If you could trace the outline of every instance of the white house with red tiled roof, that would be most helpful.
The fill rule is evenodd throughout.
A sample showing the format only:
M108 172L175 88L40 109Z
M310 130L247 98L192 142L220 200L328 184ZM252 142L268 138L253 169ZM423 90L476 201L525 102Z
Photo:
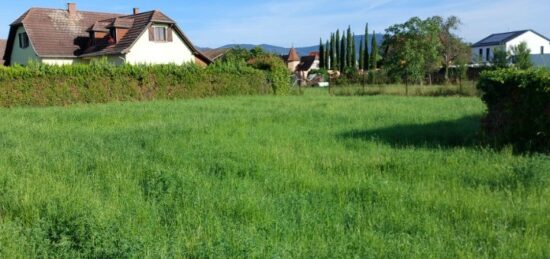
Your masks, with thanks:
M26 65L31 61L57 65L65 65L79 63L88 63L91 59L106 58L112 63L119 64L177 64L196 63L202 65L208 65L212 61L193 46L191 42L173 20L158 10L140 13L136 7L131 15L80 11L76 9L76 4L70 3L66 10L60 9L31 8L10 25L10 32L4 56L7 65L17 64Z

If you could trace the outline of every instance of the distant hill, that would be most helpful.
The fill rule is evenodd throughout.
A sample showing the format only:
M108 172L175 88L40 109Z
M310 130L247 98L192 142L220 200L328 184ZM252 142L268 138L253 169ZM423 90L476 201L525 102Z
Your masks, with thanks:
M273 53L279 55L284 55L289 54L290 48L283 47L266 44L257 45L249 44L228 44L219 48L231 48L238 47L250 50L258 46L262 47L266 52ZM319 45L304 47L296 47L297 52L301 56L306 56L311 52L319 50ZM356 50L359 54L359 43L363 35L355 35L356 43ZM379 45L383 42L383 34L376 34L376 39ZM369 35L369 46L370 48L370 43L373 35ZM207 50L212 48L202 48L198 48L202 50Z

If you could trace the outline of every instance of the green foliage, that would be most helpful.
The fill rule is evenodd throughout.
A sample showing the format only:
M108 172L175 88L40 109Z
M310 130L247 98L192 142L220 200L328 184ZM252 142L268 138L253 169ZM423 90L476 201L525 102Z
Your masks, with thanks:
M368 43L369 37L369 27L368 22L365 27L364 42L364 54L361 58L363 59L363 69L365 70L369 70L370 66L370 61L369 63L370 58L369 51L369 41ZM371 36L374 37L376 37L376 35Z
M203 69L193 65L178 66L174 65L142 66L114 66L105 61L94 62L90 65L56 66L33 64L27 67L16 66L0 68L0 106L6 107L17 106L38 106L69 105L79 103L102 103L116 101L140 101L160 99L200 98L209 96L230 95L250 95L286 91L282 81L280 69L272 69L267 73L248 66L241 61L230 56L227 62L219 62Z
M550 70L544 69L517 70L512 69L504 69L500 70L483 72L478 86L480 90L484 92L483 101L487 104L488 112L484 120L483 129L487 137L498 145L512 144L519 151L528 150L550 152Z
M253 68L265 71L269 83L272 87L273 91L276 95L288 95L290 92L290 73L287 67L283 61L278 57L274 55L261 55L263 56L258 56L252 59L248 62Z
M505 48L506 47L497 47L499 48L495 48L493 56L492 65L497 68L504 68L508 67L509 63L508 53Z
M421 20L421 19L415 16L403 24L397 24L387 28L384 43L384 48L386 49L384 66L392 77L401 77L406 83L410 82L422 84L426 75L430 73L440 65L439 52L441 45L439 38L440 28L436 20L432 19Z
M527 69L532 67L533 65L531 59L531 51L528 47L526 42L521 42L520 44L511 48L511 52L510 54L512 57L513 62L516 67L520 69Z
M376 40L376 31L373 31L373 33L371 45L371 51L369 59L370 65L370 69L376 70L378 67L379 54L377 53L379 52L378 48L378 44Z
M320 39L319 48L319 52L320 58L319 56L320 61L320 65L319 63L320 68L324 68L326 67L325 62L325 47L323 43L322 39Z
M312 89L299 97L250 96L61 107L0 109L0 258L545 258L549 254L550 158L544 155L529 156L477 147L474 141L485 106L478 98L441 98L378 96L360 98L327 96L327 89Z

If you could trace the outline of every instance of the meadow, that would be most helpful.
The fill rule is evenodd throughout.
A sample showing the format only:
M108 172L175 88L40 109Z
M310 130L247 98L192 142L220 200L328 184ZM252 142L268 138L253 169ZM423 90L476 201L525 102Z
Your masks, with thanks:
M133 103L129 102L61 107L0 109L0 258L32 257L89 257L112 258L141 257L228 257L277 258L357 257L366 258L549 258L550 251L550 158L541 154L517 154L506 148L498 150L478 143L477 134L485 106L478 97L408 97L388 96L330 97L323 91L307 91L304 96L219 97L206 99Z

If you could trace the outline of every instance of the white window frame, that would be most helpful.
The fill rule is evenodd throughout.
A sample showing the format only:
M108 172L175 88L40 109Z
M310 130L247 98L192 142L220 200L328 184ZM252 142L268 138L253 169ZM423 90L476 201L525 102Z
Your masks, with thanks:
M153 30L153 36L154 42L168 42L168 27L163 25L154 25L152 26ZM157 29L163 29L164 31L164 39L160 39L157 37L161 34L157 35Z

